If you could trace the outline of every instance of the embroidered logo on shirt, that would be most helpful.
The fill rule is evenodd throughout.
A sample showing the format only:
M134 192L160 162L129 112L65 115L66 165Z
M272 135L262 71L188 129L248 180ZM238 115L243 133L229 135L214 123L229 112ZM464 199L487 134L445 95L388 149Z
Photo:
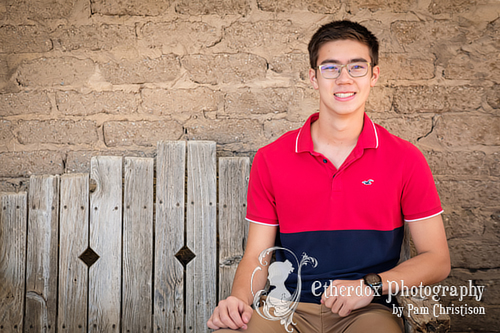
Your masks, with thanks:
M372 185L374 181L373 179L369 179L361 182L363 183L361 184L368 185Z

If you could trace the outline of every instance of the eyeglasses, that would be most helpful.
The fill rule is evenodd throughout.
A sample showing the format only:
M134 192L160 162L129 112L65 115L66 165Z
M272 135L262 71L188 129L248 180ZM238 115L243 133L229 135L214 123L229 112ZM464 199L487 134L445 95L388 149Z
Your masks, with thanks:
M339 77L341 73L342 68L346 67L347 71L351 77L356 78L365 76L368 72L368 70L372 63L364 62L354 62L343 65L337 64L326 64L318 66L317 69L319 69L323 78L328 79L335 79Z

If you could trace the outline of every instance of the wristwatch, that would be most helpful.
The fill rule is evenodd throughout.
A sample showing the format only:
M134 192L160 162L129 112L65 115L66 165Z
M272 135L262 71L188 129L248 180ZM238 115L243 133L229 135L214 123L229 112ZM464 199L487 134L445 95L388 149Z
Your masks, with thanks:
M381 277L377 274L373 273L369 273L363 277L364 283L368 286L375 292L375 296L381 296L382 288L382 281Z

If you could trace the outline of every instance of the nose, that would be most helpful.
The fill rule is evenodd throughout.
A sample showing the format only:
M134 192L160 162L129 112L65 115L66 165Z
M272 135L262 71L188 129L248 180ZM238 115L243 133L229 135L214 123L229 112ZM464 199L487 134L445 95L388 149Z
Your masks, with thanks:
M341 67L339 76L336 78L337 82L352 81L352 79L349 73L348 72L347 66L342 66L344 67Z

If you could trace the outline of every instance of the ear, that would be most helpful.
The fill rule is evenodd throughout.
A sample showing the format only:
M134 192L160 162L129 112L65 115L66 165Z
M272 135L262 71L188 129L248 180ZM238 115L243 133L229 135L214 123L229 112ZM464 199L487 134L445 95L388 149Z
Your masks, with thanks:
M374 87L380 76L380 68L377 64L377 66L373 67L373 71L370 83L371 88L372 87Z
M316 91L317 90L319 89L318 81L317 83L316 70L311 68L309 70L309 77L310 81Z

